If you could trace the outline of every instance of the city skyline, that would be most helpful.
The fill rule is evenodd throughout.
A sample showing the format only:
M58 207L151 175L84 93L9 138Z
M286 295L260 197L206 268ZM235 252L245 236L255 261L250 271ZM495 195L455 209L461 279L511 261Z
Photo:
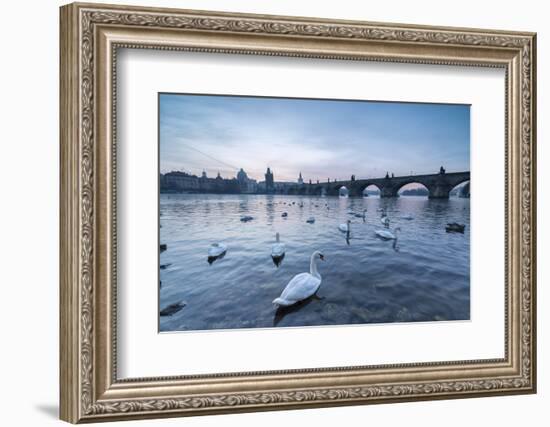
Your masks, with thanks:
M182 168L181 169L161 172L162 175L181 172L197 178L203 177L208 178L215 178L219 175L221 178L229 180L238 179L238 174L241 169L246 174L248 178L260 183L265 182L265 174L268 168L273 175L274 173L273 168L268 167L261 178L259 179L253 178L247 175L249 174L242 167L232 175L223 175L219 171L212 175L208 174L204 169L199 173L189 171ZM274 178L274 182L282 182L286 183L299 184L301 178L303 184L309 184L311 180L311 184L323 183L328 181L332 182L349 181L351 177L344 177L334 178L328 177L325 180L319 179L309 179L303 176L302 172L299 172L295 179L285 180ZM358 180L375 178L376 179L383 178L386 176L358 176L352 174L354 179ZM388 171L387 173L390 178L399 178L412 175L405 175L401 176L393 174ZM413 176L418 175L432 175L437 173L437 170L431 173L421 174L413 174ZM459 171L463 173L468 171ZM449 171L453 173L457 171ZM410 183L414 185L418 183Z
M200 95L160 94L159 103L160 165L162 173L179 170L199 176L204 170L210 178L218 174L232 179L242 167L251 179L263 181L266 168L270 167L275 173L275 180L294 182L302 172L304 181L347 180L353 174L359 177L383 177L387 172L399 175L433 173L442 165L449 171L469 171L470 137L470 109L468 105L326 100Z

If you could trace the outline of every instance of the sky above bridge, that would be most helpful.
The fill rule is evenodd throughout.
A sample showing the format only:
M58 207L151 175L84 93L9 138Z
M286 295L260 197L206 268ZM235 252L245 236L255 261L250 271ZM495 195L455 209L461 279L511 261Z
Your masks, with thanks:
M160 169L162 173L177 170L199 175L204 169L210 177L215 177L219 170L223 177L232 178L241 167L250 177L262 181L268 165L274 172L276 181L295 181L301 171L304 181L345 180L353 174L358 178L382 177L388 172L396 176L437 173L442 165L448 172L470 171L470 109L469 105L325 100L204 95L161 94L159 102L160 150Z

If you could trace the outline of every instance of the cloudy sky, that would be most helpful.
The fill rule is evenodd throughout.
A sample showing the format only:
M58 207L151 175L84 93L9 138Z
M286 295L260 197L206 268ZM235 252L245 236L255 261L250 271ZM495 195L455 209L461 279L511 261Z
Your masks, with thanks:
M223 177L234 177L241 166L252 179L263 180L265 171L268 166L274 171L276 181L295 181L301 170L304 180L349 179L352 173L358 177L383 177L387 171L398 176L403 175L438 172L441 165L449 172L470 170L470 107L466 105L427 104L356 101L308 100L304 99L160 94L160 168L162 173L179 170L199 175L204 169L213 178L219 171Z

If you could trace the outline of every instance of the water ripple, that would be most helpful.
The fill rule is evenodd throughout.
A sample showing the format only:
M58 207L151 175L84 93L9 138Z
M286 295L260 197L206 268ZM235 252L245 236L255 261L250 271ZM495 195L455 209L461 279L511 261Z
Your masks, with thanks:
M419 197L401 197L397 199L353 198L247 195L163 195L160 200L161 223L160 238L168 249L160 254L161 271L160 309L184 300L185 307L173 315L160 317L160 330L166 331L376 323L470 319L470 234L469 199L431 200ZM271 303L295 274L309 270L309 257L314 250L322 250L327 260L318 266L323 280L317 296L281 314ZM380 221L380 208L385 208L391 220L390 229L399 225L402 231L396 244L376 238L373 231L384 228ZM286 244L286 256L277 268L270 255L276 232L280 233L282 242ZM224 242L228 247L226 255L210 264L206 261L208 248L214 242ZM465 234L445 233L446 222L466 223ZM338 224L352 220L349 240L338 229ZM366 220L352 216L348 212L362 213L367 208ZM254 219L248 222L240 222L241 215L250 215ZM412 214L413 220L400 219L404 214ZM315 224L305 223L310 216L315 216ZM288 212L288 218L281 217L282 212Z

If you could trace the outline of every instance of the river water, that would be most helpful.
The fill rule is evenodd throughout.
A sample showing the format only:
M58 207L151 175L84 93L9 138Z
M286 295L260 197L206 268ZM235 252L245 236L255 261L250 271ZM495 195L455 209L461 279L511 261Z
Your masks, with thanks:
M378 323L453 320L470 319L470 199L430 200L426 197L380 198L376 197L356 198L262 195L160 194L160 242L168 246L160 255L160 310L181 301L183 308L168 316L160 316L160 331L171 331ZM317 265L323 281L316 296L285 310L277 310L272 303L295 274L309 271L310 256L316 250L321 250L326 258ZM385 228L380 221L381 209L385 209L390 220L390 231L397 225L402 230L396 243L379 239L374 232ZM286 255L278 267L271 259L271 248L276 232L280 232L280 241L286 245ZM215 242L227 244L227 254L211 263L207 262L208 247ZM447 222L465 223L465 234L445 232ZM349 238L337 228L348 219L352 219ZM367 209L365 221L348 213L361 213ZM240 222L242 215L253 216L250 222ZM315 224L305 223L310 216L315 217ZM412 220L400 218L411 214Z

